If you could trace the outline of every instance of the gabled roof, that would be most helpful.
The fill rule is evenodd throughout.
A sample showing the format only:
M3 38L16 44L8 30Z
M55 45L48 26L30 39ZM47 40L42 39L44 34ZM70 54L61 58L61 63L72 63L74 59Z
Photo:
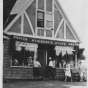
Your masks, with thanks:
M59 8L62 12L62 14L65 19L72 30L76 36L79 41L80 43L81 41L76 32L71 24L71 23L66 14L64 10L59 1L60 0L55 0Z
M8 0L4 0L3 2L4 4L3 8L4 7L3 9L5 13L5 16L7 15L6 19L4 20L7 22L4 22L3 27L4 25L3 29L4 27L3 31L5 29L16 16L16 15L20 13L23 8L27 5L29 1L32 1L30 0L10 0L12 1ZM6 11L7 11L7 12L6 13ZM4 18L5 18L5 17L4 17Z
M11 12L11 14L18 14L28 3L29 2L32 0L17 0Z
M14 6L11 12L11 14L19 14L14 18L13 20L15 20L13 22L16 20L15 18L18 18L21 15L22 12L24 12L28 8L28 6L30 4L30 2L33 2L34 0L21 0L19 1L19 0L17 0L16 4ZM78 42L81 42L78 36L76 33L69 20L68 20L68 18L65 13L65 14L63 9L60 3L58 0L55 0L55 1L58 7L61 10L62 14L66 22L66 21L70 28L72 29L72 32L74 32L75 35L77 39ZM7 30L9 28L11 27L9 25L6 27ZM21 3L21 6L20 6ZM10 18L9 18L10 21ZM28 3L29 3L29 4ZM8 26L9 26L9 27Z

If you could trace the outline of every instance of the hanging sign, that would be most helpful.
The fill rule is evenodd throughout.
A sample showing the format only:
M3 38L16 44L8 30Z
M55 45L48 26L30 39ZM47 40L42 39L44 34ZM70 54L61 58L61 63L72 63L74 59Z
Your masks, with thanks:
M34 43L47 44L55 45L59 45L62 46L60 45L64 46L62 45L67 46L78 46L80 44L76 43L67 42L57 41L44 39L31 38L27 37L15 36L13 36L13 39L25 42Z

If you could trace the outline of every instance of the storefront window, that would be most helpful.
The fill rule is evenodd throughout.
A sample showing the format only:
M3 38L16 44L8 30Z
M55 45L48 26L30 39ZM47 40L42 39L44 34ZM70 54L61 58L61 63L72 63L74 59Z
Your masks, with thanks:
M66 68L66 63L69 62L71 67L71 68L75 68L75 61L74 52L69 50L56 50L56 67L61 68Z
M32 67L33 65L33 61L35 57L35 52L36 48L32 46L31 48L30 45L30 44L22 42L16 42L15 47L15 49L12 54L11 63L12 66L25 66ZM17 46L17 44L18 44L18 45ZM32 45L32 44L31 43L31 45Z

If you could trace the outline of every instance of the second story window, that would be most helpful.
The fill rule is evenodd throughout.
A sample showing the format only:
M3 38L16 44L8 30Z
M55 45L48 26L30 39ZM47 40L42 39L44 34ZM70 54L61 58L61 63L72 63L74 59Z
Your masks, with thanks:
M50 13L46 12L46 28L52 28L53 24L53 20L52 13Z
M44 12L38 11L37 14L37 27L41 27L44 28Z

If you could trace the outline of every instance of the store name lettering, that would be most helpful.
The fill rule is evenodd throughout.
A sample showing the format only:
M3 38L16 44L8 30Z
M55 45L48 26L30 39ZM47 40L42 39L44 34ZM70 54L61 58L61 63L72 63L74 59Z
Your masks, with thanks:
M21 41L23 41L33 43L37 43L46 44L59 45L70 45L74 46L75 45L79 45L77 43L73 43L61 42L49 40L45 40L39 39L29 38L17 36L14 36L14 39Z

